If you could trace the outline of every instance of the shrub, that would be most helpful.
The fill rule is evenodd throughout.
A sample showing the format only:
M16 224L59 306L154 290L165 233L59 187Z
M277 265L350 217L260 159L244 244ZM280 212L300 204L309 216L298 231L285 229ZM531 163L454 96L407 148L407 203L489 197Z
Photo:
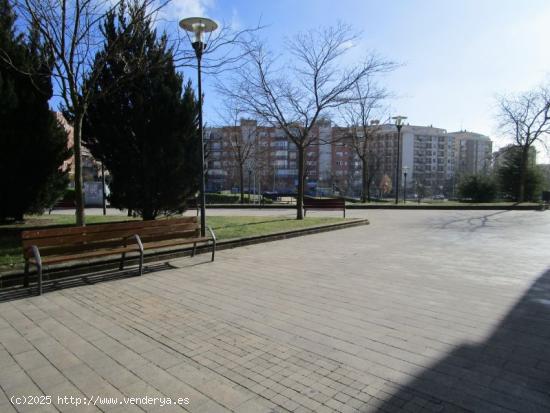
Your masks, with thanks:
M459 195L462 200L470 200L474 202L491 202L495 200L498 190L497 184L493 177L486 175L470 175L462 178L459 183L458 188Z

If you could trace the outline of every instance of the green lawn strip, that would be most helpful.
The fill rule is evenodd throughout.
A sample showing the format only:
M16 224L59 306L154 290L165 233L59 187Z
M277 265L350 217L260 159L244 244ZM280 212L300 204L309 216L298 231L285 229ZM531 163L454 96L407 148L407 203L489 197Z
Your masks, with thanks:
M336 223L345 221L341 218L309 217L300 221L288 217L274 216L212 216L207 218L207 223L214 231L218 240L223 240L270 234ZM19 235L16 229L26 229L59 225L74 225L76 218L72 215L54 215L29 216L24 224L13 224L0 226L0 272L22 267L23 260L21 252ZM125 216L86 216L87 224L125 221L133 219Z
M223 240L271 234L275 233L301 229L341 222L343 222L344 218L309 217L299 221L293 218L272 216L233 216L229 217L223 216L212 216L207 218L207 223L214 231L218 240Z

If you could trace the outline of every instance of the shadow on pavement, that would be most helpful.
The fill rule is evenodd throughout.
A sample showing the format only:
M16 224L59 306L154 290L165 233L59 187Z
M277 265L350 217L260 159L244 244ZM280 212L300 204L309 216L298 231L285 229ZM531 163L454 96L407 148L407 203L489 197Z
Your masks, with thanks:
M466 230L473 232L485 227L491 222L491 218L503 214L508 213L511 211L504 210L500 211L488 213L478 216L461 218L457 219L445 220L435 225L435 228L440 229L446 229L456 224L466 224Z
M413 381L403 386L397 387L395 392L378 405L377 411L393 412L406 411L462 412L466 411L483 412L550 412L550 269L538 278L484 342L476 345L463 345L429 368L419 373Z
M137 269L132 267L124 270L109 270L87 274L72 275L67 277L62 277L43 280L43 294L53 291L98 283L118 280L131 277L137 276ZM17 286L0 289L0 302L8 301L35 296L37 288L35 280L31 279L31 286L26 288L20 284ZM150 273L178 268L167 262L163 263L145 263L144 268L143 275Z

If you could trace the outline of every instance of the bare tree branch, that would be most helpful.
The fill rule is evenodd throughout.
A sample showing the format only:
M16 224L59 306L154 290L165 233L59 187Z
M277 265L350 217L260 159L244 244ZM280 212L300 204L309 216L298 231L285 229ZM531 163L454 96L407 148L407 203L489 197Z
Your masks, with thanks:
M514 144L521 149L521 173L519 193L519 202L525 201L525 191L527 175L528 160L530 148L538 142L546 144L545 140L550 134L550 88L541 86L536 89L516 95L508 96L502 96L498 98L499 113L498 117L500 129L513 140Z
M298 152L298 184L297 219L303 219L302 203L303 205L306 148L317 143L317 137L312 132L318 121L331 115L331 111L356 99L354 92L356 84L367 78L393 69L395 64L371 54L366 56L363 62L354 65L346 64L344 57L360 36L348 26L341 23L336 26L300 33L287 41L286 45L292 57L292 64L287 64L268 50L262 42L255 39L243 45L246 58L244 65L237 68L231 81L218 85L222 94L238 103L246 111L254 114L264 122L283 130L288 139L295 144Z

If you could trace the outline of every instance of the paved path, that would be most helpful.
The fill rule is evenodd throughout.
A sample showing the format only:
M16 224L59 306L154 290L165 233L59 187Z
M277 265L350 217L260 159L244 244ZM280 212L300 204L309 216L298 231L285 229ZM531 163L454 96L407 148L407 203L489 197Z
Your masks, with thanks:
M17 411L181 411L181 407L159 407L160 398L189 398L179 402L190 412L252 412L407 411L550 412L550 212L507 211L352 211L351 216L369 216L372 225L219 252L215 263L206 263L206 256L172 261L173 268L137 277L58 291L41 296L0 304L0 412L13 411L10 396L53 395L52 406L15 405ZM156 404L110 405L99 399L96 406L77 407L60 403L56 396L113 397L159 397Z

